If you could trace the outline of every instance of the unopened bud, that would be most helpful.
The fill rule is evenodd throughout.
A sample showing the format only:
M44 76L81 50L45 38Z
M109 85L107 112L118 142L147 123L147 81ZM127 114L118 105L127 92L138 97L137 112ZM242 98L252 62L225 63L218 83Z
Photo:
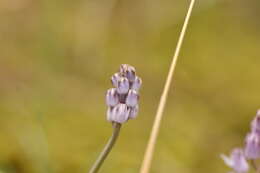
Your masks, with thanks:
M142 81L140 77L136 76L134 81L132 83L131 89L133 89L137 91L139 90L142 84Z
M127 64L122 64L120 67L120 73L124 76L131 82L133 82L135 79L135 74L136 72L134 67Z
M107 120L111 122L123 123L127 121L129 116L129 110L125 104L119 104L112 108L109 108L107 114Z
M115 73L111 78L111 81L114 87L118 87L118 81L119 81L121 77L119 73Z
M122 64L121 63L120 68L119 70L120 74L124 75L125 74L127 69L129 65L127 64Z
M232 152L230 156L231 157L224 156L226 155L221 155L222 159L223 159L227 166L231 167L235 172L240 173L245 173L249 170L249 166L246 160L242 149L238 148L235 148Z
M245 144L246 145L245 148L245 156L249 159L256 159L260 158L260 138L258 134L254 132L251 132L253 133L249 133L246 137Z
M112 88L108 90L106 96L106 103L108 106L112 106L112 107L118 104L119 102L119 96L116 90L116 88Z
M127 106L134 107L138 104L139 97L138 93L134 90L130 89L132 90L129 90L129 92L126 98L126 102Z
M120 94L126 94L128 92L129 88L129 82L127 78L123 77L122 76L118 82L117 92Z
M129 108L130 110L129 115L129 119L133 119L137 117L139 109L138 105L137 105L134 107Z
M258 110L256 116L253 121L252 120L251 127L252 131L258 133L259 136L260 134L260 110Z

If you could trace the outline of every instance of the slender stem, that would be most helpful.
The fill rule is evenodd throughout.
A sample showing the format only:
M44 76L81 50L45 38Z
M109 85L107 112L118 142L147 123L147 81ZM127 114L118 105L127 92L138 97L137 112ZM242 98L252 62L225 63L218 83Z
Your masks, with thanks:
M113 129L114 127L113 133L108 142L101 153L100 154L98 158L90 170L89 173L97 173L100 168L102 165L104 161L113 147L119 135L120 130L121 126L121 124L119 123L113 123Z
M159 105L157 111L152 129L148 143L144 157L143 162L141 166L140 173L149 173L150 168L155 146L157 139L163 113L167 99L168 93L172 79L176 65L177 61L180 51L184 37L191 14L194 4L195 0L191 0L190 3L181 32L177 44L176 49L174 53L171 65L169 71L164 88L163 92L160 99Z
M257 166L254 160L250 160L250 162L253 168L257 171Z
M256 173L260 173L260 170L256 162L256 160L250 160L251 162L252 167L255 169Z

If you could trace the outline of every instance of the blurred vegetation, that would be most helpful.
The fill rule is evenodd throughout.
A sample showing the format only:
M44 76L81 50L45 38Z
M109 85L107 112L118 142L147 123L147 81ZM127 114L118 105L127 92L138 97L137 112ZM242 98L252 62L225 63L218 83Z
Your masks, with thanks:
M181 0L150 1L126 0L55 0L0 0L0 147L0 173L63 173L70 172L79 173L87 171L98 155L111 133L111 126L105 119L106 107L104 101L104 94L111 85L109 79L122 63L128 63L136 67L139 76L143 77L143 87L141 93L141 110L138 118L124 125L118 142L101 171L108 173L129 173L138 172L143 156L160 96L171 59L189 2ZM152 168L152 173L178 172L183 173L196 173L209 172L214 173L227 172L227 168L219 157L220 153L230 151L232 147L243 145L244 137L249 128L249 123L260 106L260 67L259 49L260 45L260 0L204 0L196 2L195 7L181 53L162 124Z

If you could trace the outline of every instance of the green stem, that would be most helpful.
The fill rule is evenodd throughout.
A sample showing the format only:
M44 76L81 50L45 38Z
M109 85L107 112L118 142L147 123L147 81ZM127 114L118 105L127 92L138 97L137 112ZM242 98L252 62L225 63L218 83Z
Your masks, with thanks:
M254 169L255 169L256 173L259 173L260 171L260 169L259 169L255 160L251 160L251 164Z
M108 142L101 153L100 154L98 158L90 170L89 173L97 173L100 168L102 165L104 161L113 147L118 137L120 131L121 125L120 123L113 123L113 129L114 127L113 133Z

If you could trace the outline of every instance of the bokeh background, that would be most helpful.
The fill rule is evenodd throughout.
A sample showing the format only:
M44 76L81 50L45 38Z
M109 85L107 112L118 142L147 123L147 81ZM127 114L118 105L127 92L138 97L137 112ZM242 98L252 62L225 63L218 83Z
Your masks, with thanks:
M111 87L110 77L122 63L128 63L136 67L138 75L143 78L143 87L141 91L140 110L138 118L124 125L118 142L100 172L107 173L133 173L139 170L160 96L182 24L189 4L189 0L74 0L0 0L0 173L78 173L87 172L111 134L111 124L105 120L106 108L104 98L106 90ZM151 173L221 173L229 170L219 157L220 153L228 153L233 147L242 146L251 121L260 105L260 19L260 0L197 0L194 9L181 52L166 108L152 166Z

